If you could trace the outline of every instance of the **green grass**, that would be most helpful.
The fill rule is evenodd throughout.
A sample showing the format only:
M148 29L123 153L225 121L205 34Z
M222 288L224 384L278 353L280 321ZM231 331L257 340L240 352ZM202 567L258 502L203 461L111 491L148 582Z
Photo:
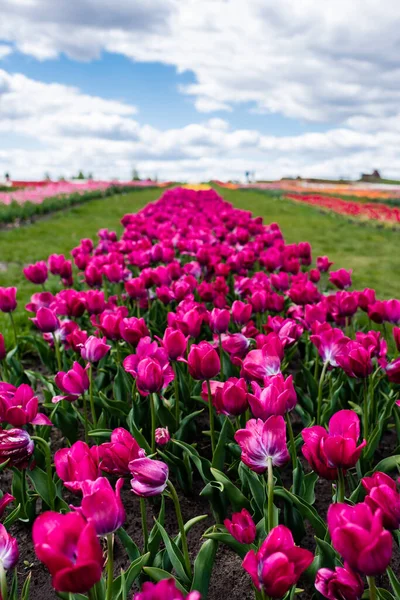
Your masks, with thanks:
M219 193L236 207L251 211L256 215L263 215L265 223L278 222L287 242L309 241L312 245L314 259L319 255L328 255L334 262L334 268L353 268L353 288L360 289L367 287L375 288L380 298L400 297L400 263L398 253L400 233L387 228L381 229L374 224L349 222L345 217L331 213L323 213L312 207L300 205L267 192L259 191L218 189Z
M136 212L148 203L156 199L161 195L162 191L157 189L137 190L127 193L91 201L63 212L59 212L39 220L33 224L10 230L0 230L0 286L15 286L19 289L17 294L18 308L14 315L18 331L27 329L28 323L27 318L28 314L24 307L34 292L41 291L41 287L28 282L22 274L22 268L27 264L46 259L51 253L64 254L68 257L71 249L79 244L80 238L91 238L95 240L98 229L106 227L121 233L123 229L119 221L125 213ZM8 341L12 339L12 335L8 315L0 314L0 330L5 336ZM53 284L58 279L51 277Z

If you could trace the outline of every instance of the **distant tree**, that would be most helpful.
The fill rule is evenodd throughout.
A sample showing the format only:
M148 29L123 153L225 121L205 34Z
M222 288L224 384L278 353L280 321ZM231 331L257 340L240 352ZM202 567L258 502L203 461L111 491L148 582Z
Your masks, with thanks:
M93 174L91 173L89 173L87 177L88 180L93 180Z
M136 168L133 168L132 175L132 181L140 181L140 177L138 172Z
M62 175L58 177L58 181L64 181L66 180L64 176Z
M76 178L75 176L75 179L79 179L80 180L85 179L85 177L82 171L80 170L77 176Z
M51 179L51 177L49 173L47 171L44 175L44 179L47 181L50 181Z
M10 180L10 176L8 172L7 173L6 171L5 176L6 181L9 181Z

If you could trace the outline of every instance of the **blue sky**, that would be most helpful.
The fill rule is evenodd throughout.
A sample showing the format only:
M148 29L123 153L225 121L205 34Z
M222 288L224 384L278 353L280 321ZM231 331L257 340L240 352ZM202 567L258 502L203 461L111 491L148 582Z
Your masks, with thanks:
M357 0L320 3L316 0L283 0L279 4L271 0L208 0L118 0L95 0L80 0L79 5L67 0L28 0L3 0L0 27L0 174L8 169L16 178L42 177L44 172L69 175L82 167L100 177L129 177L134 166L143 174L168 179L243 179L245 170L253 170L260 179L301 175L313 177L358 177L360 172L378 168L388 176L400 176L398 151L400 80L396 16L400 16L400 5L394 0Z

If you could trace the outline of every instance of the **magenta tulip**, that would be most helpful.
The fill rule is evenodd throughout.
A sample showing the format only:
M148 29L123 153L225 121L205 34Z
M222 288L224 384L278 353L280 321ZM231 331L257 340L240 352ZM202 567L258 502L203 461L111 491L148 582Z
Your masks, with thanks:
M55 590L59 592L84 593L91 589L101 578L103 565L103 552L94 527L91 523L87 523L83 517L76 513L60 514L51 511L41 514L34 523L32 533L35 552L39 560L46 565L52 576L52 584Z
M43 261L37 261L39 262L29 265L22 270L26 278L31 282L35 284L44 284L48 277L48 269L46 263Z
M93 481L89 480L83 481L81 485L82 497L81 507L72 507L77 512L82 515L87 522L92 523L98 536L105 536L119 529L123 524L125 520L125 511L121 499L120 493L124 482L123 477L117 480L114 491L108 479L104 477L100 477Z
M239 542L245 544L252 544L256 537L256 526L250 514L246 509L242 509L242 512L234 513L231 520L227 519L224 520L224 524L229 533Z
M164 332L164 335L161 341L161 343L167 354L170 360L177 360L178 358L183 356L186 350L188 338L179 330L171 327L167 327Z
M80 353L83 359L91 363L95 363L100 361L107 354L112 347L106 343L106 337L98 338L94 336L89 336L86 340L81 346Z
M281 363L284 353L283 346L277 334L271 332L267 337L267 342L263 344L262 349L251 350L244 359L241 371L241 376L249 380L255 380L262 383L266 377L280 373L281 367Z
M0 464L1 464L8 460L7 466L11 467L15 467L19 469L23 469L27 467L31 456L34 450L34 443L27 432L25 430L14 428L15 429L0 430Z
M5 313L11 313L16 309L17 305L16 297L17 289L16 287L0 287L0 310Z
M123 318L120 322L119 326L121 338L132 346L136 347L140 340L141 339L150 335L149 331L145 322L143 318L130 317L132 318Z
M218 374L221 368L220 359L215 349L207 341L201 341L198 345L194 344L191 347L188 357L188 367L190 375L197 380L210 380Z
M210 327L213 333L219 334L226 333L228 329L230 320L230 312L226 309L221 309L215 308L211 311L210 318Z
M156 583L146 582L143 584L142 591L135 594L132 600L201 600L201 596L199 592L193 591L186 595L176 588L176 585L174 579L164 579Z
M252 382L253 394L248 394L248 401L254 417L266 420L269 416L276 415L284 416L286 412L288 412L293 409L297 402L297 397L294 389L292 375L285 380L282 373L265 379L265 387L262 389L257 382Z
M99 450L97 446L89 447L86 443L79 441L73 444L70 448L63 448L57 451L54 456L54 461L57 475L69 490L76 492L82 490L82 483L86 480L94 481L101 476L99 465Z
M364 502L370 507L373 512L380 510L382 514L383 525L386 529L395 530L400 527L400 494L394 480L386 474L381 472L376 472L370 477L364 477L361 481L364 488L367 492Z
M257 552L250 550L246 555L243 562L243 568L249 573L256 588L263 591L273 598L282 598L291 587L296 584L300 576L311 564L314 558L312 553L295 545L292 535L289 529L283 525L279 525L271 531Z
M156 428L155 433L155 441L157 445L162 446L166 445L170 440L171 437L167 427L163 428Z
M232 303L232 317L234 322L239 325L244 325L250 320L252 313L252 308L251 304L248 304L237 300Z
M6 509L9 504L15 501L15 498L10 494L8 493L4 493L0 499L0 519L2 518Z
M140 458L130 461L129 468L132 475L131 486L133 492L137 495L143 497L149 497L161 494L166 489L169 472L168 466L163 462L157 460L153 460L149 458Z
M52 425L51 421L43 414L38 412L38 399L30 386L22 384L17 388L10 384L0 383L0 421L8 423L15 427L21 427L29 423L35 425Z
M4 525L0 524L0 562L3 568L7 570L14 568L18 561L19 557L19 550L17 540L9 534Z
M320 594L329 600L360 600L364 591L364 584L359 574L354 572L347 566L343 567L336 567L334 571L326 568L319 569L316 576L315 583L315 587Z
M352 270L347 271L344 269L340 269L336 271L331 271L329 277L329 281L339 289L342 290L347 288L351 286L352 282L351 278Z
M31 320L34 324L41 332L46 333L52 333L56 331L60 326L60 322L54 311L52 309L45 307L40 307L37 312L35 317L31 318Z
M87 374L88 364L84 369L79 363L75 361L72 368L66 372L61 371L56 374L55 379L56 384L65 395L63 396L57 396L52 399L53 404L63 400L74 401L88 390L90 385L89 378Z
M328 480L338 480L338 469L329 465L328 459L324 450L324 442L328 435L328 434L325 428L321 426L313 426L302 430L301 434L305 443L302 447L302 451L303 455L313 470L321 477Z
M220 386L216 386L213 403L218 413L233 416L237 416L244 413L248 407L248 394L247 385L244 379L238 379L233 377L230 378Z
M372 356L373 348L369 347L367 350L361 343L354 341L350 341L342 349L340 354L336 358L338 364L345 372L349 376L355 378L366 378L373 372L373 366L371 358Z
M265 422L260 419L251 419L246 424L246 428L238 430L235 435L235 439L239 445L242 451L241 458L244 463L252 470L258 473L264 473L267 469L270 458L273 466L281 466L289 460L289 455L286 443L286 427L285 422L282 416L271 416Z
M317 269L321 272L327 272L332 264L334 263L332 262L331 262L327 256L320 256L316 258L316 263Z
M325 323L312 328L314 329L314 334L310 336L310 340L315 346L324 363L328 363L334 367L338 367L338 356L342 353L343 349L347 344L349 340L339 328L332 328L329 324Z
M328 513L328 528L334 547L352 569L368 576L375 576L384 573L390 562L392 555L392 538L390 533L383 528L382 519L382 513L379 509L373 512L366 503L360 503L353 506L341 503L337 503L330 506Z
M387 364L385 370L389 381L396 384L400 384L400 358L398 358Z
M100 461L100 469L108 473L118 476L125 476L130 474L129 463L135 459L145 457L145 452L129 432L125 429L121 427L113 430L111 437L111 441L101 444L98 448L98 454Z

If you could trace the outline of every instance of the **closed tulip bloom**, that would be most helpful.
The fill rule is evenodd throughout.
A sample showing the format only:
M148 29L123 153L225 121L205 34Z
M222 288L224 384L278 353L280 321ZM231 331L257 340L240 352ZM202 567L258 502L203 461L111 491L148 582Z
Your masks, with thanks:
M90 315L95 314L101 314L105 310L106 304L105 299L104 292L100 290L88 290L85 294L85 301L87 310Z
M360 436L360 421L358 416L353 410L341 410L334 414L330 420L328 434L322 441L323 450L327 459L329 466L339 468L348 469L355 466L361 455L363 449L367 443L365 439L357 447L357 443Z
M145 337L150 335L149 331L145 322L143 318L139 319L135 317L122 319L119 325L121 337L123 340L135 347L136 347L140 340Z
M38 400L32 388L26 384L22 384L17 388L10 384L0 383L0 421L8 423L15 427L21 427L29 423L35 425L52 425L51 421L43 414L38 413Z
M329 281L339 289L342 290L347 288L351 286L352 282L351 278L352 270L340 269L336 271L331 271L329 277Z
M145 452L129 432L125 429L121 427L113 430L110 442L103 443L98 448L98 453L100 461L100 469L108 473L119 476L125 476L130 474L129 463L134 460L145 456Z
M57 475L68 489L75 492L82 490L82 482L86 480L94 481L101 476L99 465L99 450L97 446L90 447L85 443L79 440L69 448L63 448L57 451L54 456L54 461Z
M60 328L60 322L54 311L52 309L45 307L40 307L37 312L35 317L31 319L34 324L41 332L46 333L52 333Z
M224 520L224 524L229 533L239 542L245 544L252 544L256 537L256 526L250 514L246 509L242 509L242 512L234 513L231 520L227 519Z
M27 432L25 430L14 428L15 429L4 430L0 430L0 464L1 464L8 460L7 466L11 467L15 467L19 469L23 469L27 467L30 458L34 450L34 443Z
M157 428L155 431L155 440L157 445L162 446L166 445L170 440L170 436L171 437L167 426L164 428Z
M156 583L148 582L143 583L142 592L135 593L133 600L201 600L201 596L199 592L193 591L186 595L176 588L175 579L164 579Z
M329 600L360 600L364 591L364 584L359 574L354 572L347 566L343 567L336 567L334 571L330 569L326 568L319 569L316 576L315 583L315 587L320 594Z
M248 405L248 393L246 381L242 378L238 379L233 377L227 380L222 386L217 386L213 402L218 413L233 416L237 416L244 413L247 409Z
M260 419L252 419L247 421L245 429L238 430L235 435L235 439L241 449L241 459L249 468L257 473L264 473L268 467L268 459L272 459L273 466L281 466L289 460L289 455L286 443L286 427L285 422L282 416L271 416L265 422Z
M358 303L360 308L365 312L367 312L371 304L375 303L376 299L376 294L374 289L366 288L363 291L358 293Z
M251 304L248 304L238 300L235 300L232 305L232 317L234 322L239 325L244 325L250 320L252 313L252 308Z
M381 472L376 472L370 477L364 477L361 481L363 486L367 493L364 501L374 512L380 508L382 515L383 525L386 529L395 530L400 527L400 494L394 480L386 474Z
M94 481L86 480L82 482L81 490L83 495L80 508L73 507L75 511L82 515L88 523L92 523L98 536L103 536L114 532L122 526L125 520L125 511L121 499L120 493L124 482L123 477L117 480L114 491L109 480L105 477L99 477Z
M4 493L0 499L0 519L2 518L6 509L8 505L14 501L15 501L15 499L11 494L7 493Z
M304 443L302 450L303 455L313 470L321 477L328 480L338 480L338 472L337 468L330 465L324 449L324 442L328 435L328 433L324 427L320 426L314 426L303 429L301 433Z
M161 343L167 354L170 360L177 360L178 358L183 356L186 350L188 338L179 330L171 327L167 327L164 332L164 335L161 341Z
M379 509L374 511L365 503L360 503L353 506L341 503L331 504L328 513L328 528L332 541L333 546L351 568L367 576L376 576L384 573L390 562L392 555L392 538L390 533L383 528L382 519L382 513Z
M210 318L210 327L213 333L219 334L224 333L228 330L230 319L230 314L228 310L224 309L215 308L211 311Z
M398 358L387 364L385 370L389 381L396 384L400 384L400 358Z
M49 511L41 514L34 523L32 533L35 552L39 560L45 564L52 576L52 585L57 592L80 593L86 593L101 579L103 564L103 552L94 527L91 523L87 523L83 517L76 513L61 514Z
M11 313L16 309L17 305L16 299L17 287L0 287L0 310L5 313Z
M400 320L400 300L394 299L384 301L386 313L386 317L389 322L395 324L399 324Z
M14 568L18 561L19 557L19 552L17 540L8 533L4 525L0 524L0 563L5 571Z
M106 337L100 338L93 336L89 336L80 348L80 352L83 359L91 363L95 363L100 361L107 354L112 347L106 343Z
M140 458L134 460L129 464L129 468L132 475L131 486L133 492L137 495L143 497L149 497L161 494L166 489L169 472L168 466L163 462L146 458Z
M194 344L191 347L188 357L188 367L190 375L197 380L209 380L216 376L219 372L221 367L220 363L220 359L215 349L207 341L201 341L198 345Z
M53 254L49 256L48 261L48 267L50 272L54 275L60 275L65 262L66 262L66 259L64 255Z
M334 263L332 262L331 262L327 256L320 256L316 258L316 263L317 269L321 272L327 272L332 264Z
M350 341L347 345L343 347L341 353L336 358L338 364L345 372L349 376L355 378L364 378L369 376L373 370L373 366L371 358L373 349L370 348L366 349L361 343L354 341Z
M90 382L87 373L88 365L84 368L76 361L74 361L72 369L66 372L58 372L55 377L55 383L66 396L57 396L52 399L53 404L62 400L66 400L73 401L86 392L89 388Z
M152 393L160 392L164 384L163 370L159 362L151 358L145 358L138 363L136 382L138 389L143 396Z
M283 525L273 528L257 552L250 550L246 555L242 564L243 568L249 573L257 590L263 590L265 594L273 598L282 598L291 587L296 584L301 575L311 564L314 558L312 553L295 545L292 535L289 529Z
M254 417L265 420L272 415L280 415L284 417L285 413L293 409L297 402L297 397L293 385L292 375L285 380L282 374L277 375L266 378L265 385L263 389L256 382L252 382L253 394L248 395L249 404Z
M44 284L48 277L48 271L46 263L43 261L38 261L38 262L30 265L24 268L23 272L26 278L31 282L35 284Z

